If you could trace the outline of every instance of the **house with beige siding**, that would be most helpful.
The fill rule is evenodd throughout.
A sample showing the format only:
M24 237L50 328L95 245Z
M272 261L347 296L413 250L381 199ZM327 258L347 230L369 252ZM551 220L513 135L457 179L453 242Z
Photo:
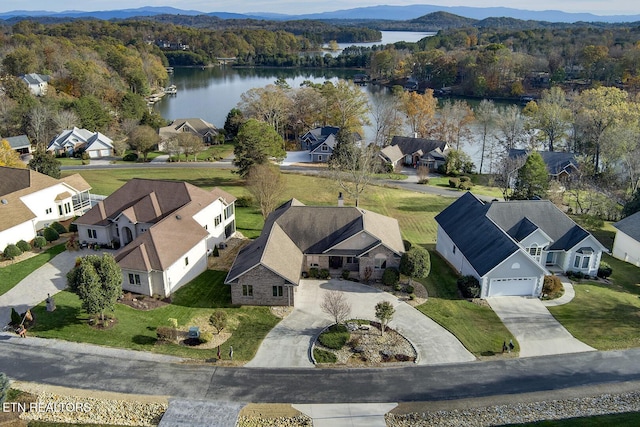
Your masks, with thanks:
M38 231L48 226L55 221L64 221L81 214L90 208L90 186L78 173L62 179L56 179L29 169L22 168L0 167L0 252L9 244L14 244L21 240L29 241L36 237Z
M255 305L271 305L294 306L296 291L302 277L308 276L314 271L326 270L333 277L341 276L345 270L350 272L351 277L379 279L387 267L398 267L404 248L397 220L383 215L355 207L307 206L295 199L291 199L270 214L259 237L240 251L225 281L231 288L232 304Z
M216 245L220 246L235 234L235 197L218 188L208 191L184 182L135 178L129 181L104 200L99 202L86 214L75 221L80 241L86 244L98 244L120 249L114 256L123 271L123 289L129 291L146 295L167 296L206 270L208 256Z

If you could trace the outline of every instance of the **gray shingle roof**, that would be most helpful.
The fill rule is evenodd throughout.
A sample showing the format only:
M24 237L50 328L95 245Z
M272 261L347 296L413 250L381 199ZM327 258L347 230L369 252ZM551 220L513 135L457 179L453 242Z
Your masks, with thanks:
M446 142L444 141L421 138L406 137L400 136L394 136L391 142L391 145L397 145L405 156L420 152L421 155L428 153L439 148L441 153L446 150Z
M480 276L485 275L512 254L519 250L519 246L486 215L488 207L471 193L467 192L456 201L435 217L435 219Z
M575 169L578 169L578 163L573 153L562 152L538 151L542 158L550 175L556 176L563 172L570 173ZM529 151L524 149L510 149L508 154L511 159L519 158L524 156L528 156Z
M252 243L240 251L226 279L226 283L232 283L249 270L261 264L278 274L293 284L298 284L304 254L322 254L330 250L339 243L363 231L377 239L375 246L382 244L398 254L402 253L404 249L397 221L398 220L354 207L305 206L295 199L291 199L271 213L267 219L261 235ZM357 249L352 253L356 256Z
M613 224L614 227L621 231L635 240L640 242L640 212L637 212L625 218L620 221Z
M25 135L19 135L17 136L16 136L4 138L4 140L8 141L10 146L15 150L16 149L27 148L31 146L31 144L29 138Z

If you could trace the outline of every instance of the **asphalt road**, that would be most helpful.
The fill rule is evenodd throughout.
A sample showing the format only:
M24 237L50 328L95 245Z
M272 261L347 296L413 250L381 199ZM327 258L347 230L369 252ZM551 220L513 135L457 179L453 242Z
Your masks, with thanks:
M383 369L277 369L217 367L213 364L180 364L109 357L71 350L63 352L45 347L30 347L27 341L0 335L0 370L13 379L84 389L94 389L127 393L165 395L177 397L251 402L314 403L350 403L424 401L435 401L505 395L589 386L610 391L618 383L622 385L631 381L640 381L640 349L621 351L580 353L576 354L433 366L417 366Z

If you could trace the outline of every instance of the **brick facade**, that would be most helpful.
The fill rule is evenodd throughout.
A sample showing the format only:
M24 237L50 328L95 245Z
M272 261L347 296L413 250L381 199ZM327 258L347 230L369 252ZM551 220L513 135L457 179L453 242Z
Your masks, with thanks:
M294 306L295 287L276 274L261 265L247 272L238 279L238 283L231 284L231 291L232 303L238 305L290 306ZM246 295L242 292L252 290L252 296ZM275 292L278 296L274 296L274 286L278 287ZM245 286L251 286L251 289L246 289ZM280 290L282 291L280 297Z
M359 271L360 278L364 278L366 268L370 266L372 273L371 280L378 280L382 278L385 268L394 267L399 268L400 257L390 250L383 246L378 246L360 258ZM375 260L377 255L384 255L386 258L386 264L384 268L375 268L376 264Z

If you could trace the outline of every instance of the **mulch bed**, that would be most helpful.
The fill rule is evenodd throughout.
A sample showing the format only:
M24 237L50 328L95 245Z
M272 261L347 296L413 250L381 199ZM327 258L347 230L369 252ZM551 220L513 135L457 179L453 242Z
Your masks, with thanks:
M135 309L145 311L151 310L168 305L172 302L169 298L163 299L152 298L152 297L126 292L119 300L119 302L128 306Z

